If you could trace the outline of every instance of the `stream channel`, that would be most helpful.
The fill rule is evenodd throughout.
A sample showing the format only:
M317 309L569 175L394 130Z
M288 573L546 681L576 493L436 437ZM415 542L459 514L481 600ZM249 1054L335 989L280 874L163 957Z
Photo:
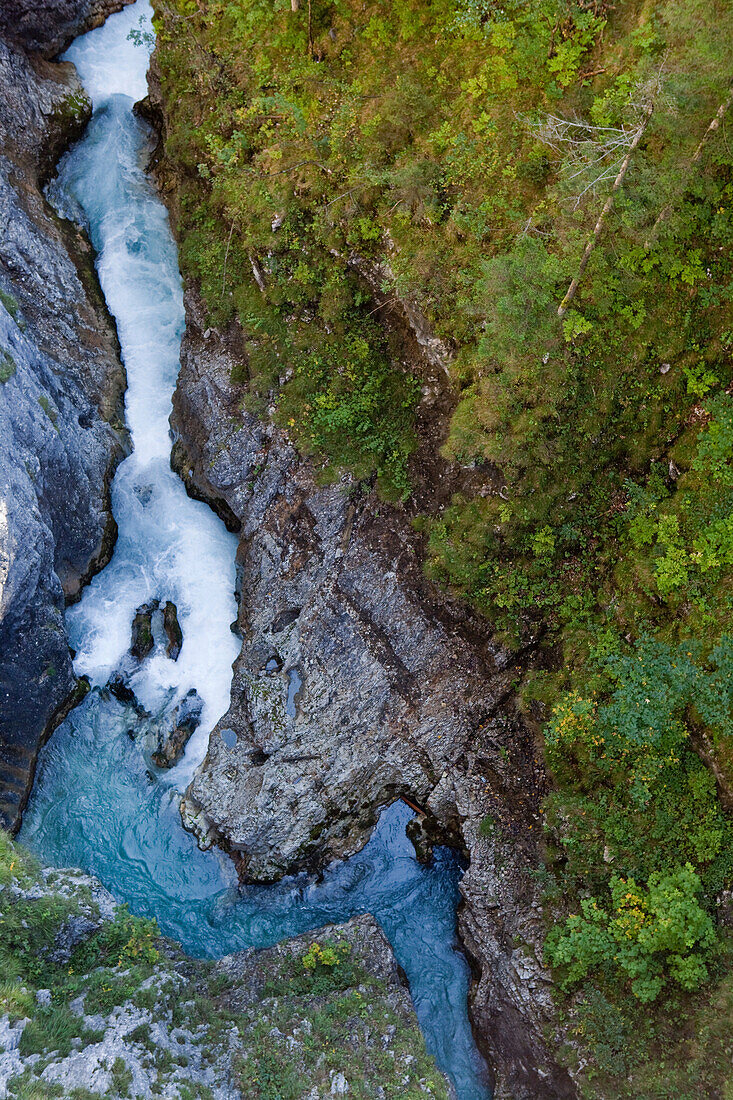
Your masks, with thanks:
M235 539L208 506L190 499L170 466L169 417L185 320L176 248L165 209L145 171L151 139L148 127L133 114L133 104L147 94L146 75L152 36L149 0L139 1L75 41L63 57L74 62L95 110L84 137L62 160L48 196L61 213L85 226L96 250L99 277L109 310L115 318L127 374L126 415L134 450L119 467L112 486L112 507L120 530L112 560L65 615L78 675L88 677L92 689L54 734L43 751L20 837L46 864L79 866L95 875L135 913L156 918L163 932L179 941L191 955L215 957L252 946L261 946L369 911L376 916L408 978L413 1002L430 1051L452 1080L459 1100L489 1100L488 1073L474 1042L467 1014L469 971L455 937L461 868L455 852L439 848L430 867L418 863L404 829L412 811L400 801L385 809L369 842L355 857L330 867L319 881L302 874L274 885L239 887L227 857L202 850L180 824L179 797L205 753L210 730L228 707L232 665L239 648L229 626L235 618ZM155 770L142 752L146 724L163 722L192 687L203 700L202 718L181 762L168 773ZM154 599L176 603L184 641L177 661L165 655L165 636L156 638L155 650L138 666L129 657L131 623L137 608ZM110 676L123 668L139 705L137 711L106 689Z

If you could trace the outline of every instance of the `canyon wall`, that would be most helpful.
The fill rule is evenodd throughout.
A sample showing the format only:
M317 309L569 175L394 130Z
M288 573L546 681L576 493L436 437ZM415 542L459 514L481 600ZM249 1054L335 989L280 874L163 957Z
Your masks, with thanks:
M0 37L0 222L0 467L0 823L15 829L28 796L39 746L78 693L63 621L64 603L77 598L84 583L109 557L116 533L109 507L109 481L127 446L122 420L122 397L125 383L114 328L101 299L88 242L81 232L56 218L41 190L64 146L80 135L91 108L71 65L52 63L19 47L19 40L51 52L71 34L102 18L115 4L90 5L22 5L3 5L0 33L12 28L14 42ZM43 26L42 39L31 29Z
M516 717L511 696L517 657L494 642L489 626L436 590L422 575L419 539L404 508L384 503L374 490L347 477L325 484L311 461L300 456L283 432L250 415L244 407L245 386L232 381L244 353L236 326L222 335L207 328L197 296L189 291L181 373L174 399L175 463L193 495L207 499L239 533L241 655L235 665L231 707L211 735L208 753L186 795L183 820L206 843L218 843L232 855L243 881L271 881L297 869L314 869L361 848L383 805L403 796L420 811L411 825L417 848L427 855L434 842L447 842L465 851L469 867L462 881L458 931L476 970L471 1009L479 1041L497 1073L497 1097L573 1097L571 1079L555 1064L544 1034L552 1025L551 983L541 961L542 930L534 871L538 865L539 804L546 787L532 732Z

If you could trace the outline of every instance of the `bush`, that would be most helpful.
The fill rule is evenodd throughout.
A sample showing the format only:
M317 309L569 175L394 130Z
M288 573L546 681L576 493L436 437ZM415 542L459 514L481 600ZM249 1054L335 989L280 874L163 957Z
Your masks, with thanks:
M546 942L546 952L552 965L562 969L566 985L576 982L600 968L629 982L634 996L641 1002L654 1001L670 980L689 992L696 989L708 978L706 960L716 941L712 920L697 900L702 884L690 863L669 874L651 874L646 890L631 879L613 876L610 881L610 909L594 898L582 900L580 914L570 916L563 927L553 930Z

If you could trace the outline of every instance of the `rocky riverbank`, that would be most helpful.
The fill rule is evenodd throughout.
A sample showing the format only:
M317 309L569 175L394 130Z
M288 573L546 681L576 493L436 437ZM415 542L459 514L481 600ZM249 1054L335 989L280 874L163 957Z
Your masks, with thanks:
M2 492L0 523L0 823L17 828L32 781L39 746L78 694L63 622L64 604L77 598L84 583L108 560L116 533L109 506L109 482L127 446L122 419L122 397L125 383L114 328L101 299L89 246L83 234L54 216L41 190L63 148L79 135L90 115L90 105L71 65L48 62L42 55L51 56L75 34L95 24L121 4L113 2L55 5L19 2L3 6L0 22L0 201L3 229L0 239L0 479Z
M353 1094L412 1098L448 1100L449 1088L426 1053L409 996L389 946L370 915L262 950L241 952L214 962L187 959L176 945L160 936L153 922L131 917L94 879L75 871L42 870L0 834L0 918L3 928L0 956L6 980L0 989L0 1096L169 1097L234 1100L244 1097L323 1097Z
M21 49L48 58L56 57L77 36L102 24L110 13L120 10L133 0L4 0L0 14L0 36Z

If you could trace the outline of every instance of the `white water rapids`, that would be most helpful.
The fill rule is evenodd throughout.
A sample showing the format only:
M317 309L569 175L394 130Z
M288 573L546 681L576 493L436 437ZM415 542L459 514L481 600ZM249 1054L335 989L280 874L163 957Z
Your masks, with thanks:
M168 659L161 644L128 681L139 701L152 715L169 708L195 687L204 701L202 720L177 771L176 783L184 783L204 755L211 728L228 707L232 663L239 648L229 626L236 617L234 563L236 540L206 505L189 498L179 478L170 470L169 414L179 366L180 343L185 324L181 281L167 214L140 165L142 129L130 115L131 103L147 95L148 52L127 36L152 14L147 0L139 0L96 31L76 41L64 57L74 62L96 112L84 142L85 156L66 156L56 190L73 196L81 208L98 255L98 274L108 307L115 319L127 372L126 417L134 450L117 471L112 488L112 507L120 531L112 562L93 580L80 603L68 611L67 622L78 675L87 675L93 686L103 686L129 650L131 623L136 609L155 598L176 604L184 641L178 661Z

